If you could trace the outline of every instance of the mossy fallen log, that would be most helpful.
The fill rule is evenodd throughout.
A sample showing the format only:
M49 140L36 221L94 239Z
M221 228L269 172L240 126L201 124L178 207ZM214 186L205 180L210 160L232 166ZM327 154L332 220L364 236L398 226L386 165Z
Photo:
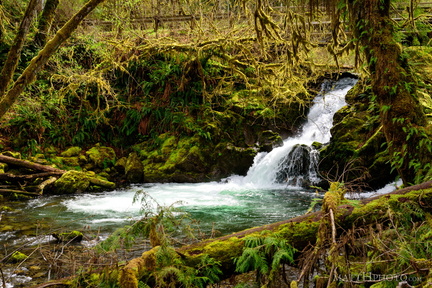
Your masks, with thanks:
M23 191L19 193L30 195L38 195L43 193L43 191L47 186L52 185L62 194L67 193L84 192L91 184L93 185L109 189L113 189L116 187L115 183L102 179L101 179L90 173L86 173L77 171L68 171L59 169L51 166L43 165L25 160L18 159L10 156L0 155L0 162L1 162L36 171L43 171L38 173L19 175L7 173L0 173L0 180L11 182L17 182L48 178L38 185L37 190L40 194ZM5 190L0 192L5 193L15 193L19 190L13 191L11 192Z
M326 215L323 211L319 211L276 223L253 228L214 239L207 240L182 247L176 250L185 262L192 266L197 263L199 259L207 255L221 262L223 274L222 278L227 278L235 273L234 258L239 257L242 253L245 237L269 235L277 233L284 238L295 248L300 251L317 241L317 234L321 221ZM354 226L358 227L385 221L386 211L390 208L409 201L417 203L425 210L431 212L432 208L426 203L432 203L432 182L428 182L410 187L377 197L362 200L354 206L348 202L343 203L334 210L335 221L339 231L350 228ZM156 247L144 253L140 258L133 259L120 270L118 282L125 288L137 288L139 280L147 276L155 266L156 252L160 248Z
M38 171L52 172L59 173L63 173L67 171L65 171L60 169L45 165L43 165L25 160L18 159L16 158L3 155L0 155L0 162L6 163L14 165L21 167L27 168Z

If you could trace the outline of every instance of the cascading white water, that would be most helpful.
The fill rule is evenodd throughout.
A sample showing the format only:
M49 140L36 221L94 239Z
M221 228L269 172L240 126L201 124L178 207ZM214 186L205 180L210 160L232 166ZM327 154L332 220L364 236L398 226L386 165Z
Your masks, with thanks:
M269 153L265 152L259 153L254 160L254 163L244 178L235 178L235 181L240 181L245 185L263 188L273 186L277 183L283 182L297 186L299 177L302 181L305 177L311 183L315 183L319 180L316 169L318 158L317 151L311 146L314 142L325 143L329 142L331 137L330 130L333 125L333 116L340 108L346 105L345 96L349 89L355 84L357 80L353 78L344 78L334 83L330 82L323 83L322 92L314 99L314 103L310 109L306 121L298 135L288 138L283 142L283 146L275 148ZM306 150L309 158L306 164L302 159ZM281 179L281 170L285 170L284 174ZM306 175L302 175L301 170L306 171ZM307 167L303 167L305 163Z

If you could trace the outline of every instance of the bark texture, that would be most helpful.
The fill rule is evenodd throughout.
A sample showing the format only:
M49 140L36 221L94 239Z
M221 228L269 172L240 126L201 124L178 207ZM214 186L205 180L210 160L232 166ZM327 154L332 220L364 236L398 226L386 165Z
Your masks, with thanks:
M389 152L394 166L405 184L412 184L423 181L417 177L421 166L430 162L431 158L425 147L419 145L421 139L430 137L421 132L421 127L427 124L423 110L416 96L415 82L402 53L402 47L394 38L394 26L390 14L390 0L364 0L351 2L351 13L355 22L354 31L363 46L371 75L372 89L380 108L380 117L387 143Z
M38 26L38 31L35 37L35 44L39 46L41 46L45 45L47 38L48 35L51 29L52 24L54 19L56 9L59 4L59 0L46 0L46 3L39 21Z

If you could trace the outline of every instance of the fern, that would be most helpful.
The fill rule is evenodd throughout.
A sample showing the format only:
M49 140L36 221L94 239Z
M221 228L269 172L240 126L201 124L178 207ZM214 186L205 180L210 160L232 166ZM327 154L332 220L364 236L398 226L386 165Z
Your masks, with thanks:
M268 276L269 281L272 281L279 272L282 263L293 263L294 259L294 254L296 251L287 241L278 235L273 236L263 237L249 237L245 239L244 249L241 256L233 260L236 265L236 272L243 273L251 271L256 271L257 283L262 282L262 276L264 275Z

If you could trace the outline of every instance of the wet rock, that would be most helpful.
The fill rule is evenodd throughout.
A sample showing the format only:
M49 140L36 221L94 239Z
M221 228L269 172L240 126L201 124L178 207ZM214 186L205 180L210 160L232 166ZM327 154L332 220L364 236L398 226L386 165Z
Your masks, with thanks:
M302 186L306 186L310 185L309 172L310 172L311 158L310 154L312 148L306 145L301 145L299 144L294 146L292 150L288 154L281 162L279 165L280 169L276 176L277 182L282 183L286 183L289 185Z

